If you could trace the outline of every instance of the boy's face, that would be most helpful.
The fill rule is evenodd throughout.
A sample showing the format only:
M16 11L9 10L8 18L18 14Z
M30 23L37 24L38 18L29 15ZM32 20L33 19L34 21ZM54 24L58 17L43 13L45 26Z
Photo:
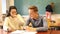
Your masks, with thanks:
M36 11L35 13L33 9L29 9L29 13L30 17L34 19L35 17L36 19L38 15Z

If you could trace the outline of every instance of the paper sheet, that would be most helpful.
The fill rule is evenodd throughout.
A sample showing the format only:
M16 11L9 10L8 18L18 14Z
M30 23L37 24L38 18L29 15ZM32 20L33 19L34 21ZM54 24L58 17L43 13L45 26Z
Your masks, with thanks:
M30 32L22 30L18 30L10 33L11 34L36 34L36 32Z

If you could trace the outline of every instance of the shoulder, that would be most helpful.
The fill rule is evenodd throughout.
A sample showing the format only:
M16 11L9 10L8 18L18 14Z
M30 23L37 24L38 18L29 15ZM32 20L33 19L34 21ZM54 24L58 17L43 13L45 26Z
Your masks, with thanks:
M6 17L4 20L4 22L8 23L7 22L9 21L9 17Z
M6 17L5 20L9 20L9 17Z
M43 16L39 16L39 18L43 19L44 17Z
M28 21L31 21L32 19L30 17L26 20Z
M46 17L44 16L40 16L40 18L38 19L46 20Z
M21 17L21 15L19 14L16 15L19 17Z
M17 18L21 19L23 17L19 14L17 14Z

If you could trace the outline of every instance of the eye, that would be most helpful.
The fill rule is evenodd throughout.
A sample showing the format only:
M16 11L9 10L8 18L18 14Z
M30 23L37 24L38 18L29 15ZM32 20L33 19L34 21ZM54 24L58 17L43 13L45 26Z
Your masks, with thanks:
M16 13L16 11L11 12L14 13Z

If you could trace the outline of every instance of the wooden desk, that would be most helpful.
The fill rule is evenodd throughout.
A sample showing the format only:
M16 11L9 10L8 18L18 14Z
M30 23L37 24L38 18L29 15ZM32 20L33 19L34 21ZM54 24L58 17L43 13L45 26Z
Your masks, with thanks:
M60 30L55 31L57 30L51 30L53 31L48 30L47 32L39 32L36 34L60 34Z
M53 30L51 31L49 30L45 32L38 32L35 34L60 34L60 30ZM8 34L10 33L3 31L1 28L0 30L0 34Z
M45 32L38 32L35 34L49 34L51 32L47 31Z

